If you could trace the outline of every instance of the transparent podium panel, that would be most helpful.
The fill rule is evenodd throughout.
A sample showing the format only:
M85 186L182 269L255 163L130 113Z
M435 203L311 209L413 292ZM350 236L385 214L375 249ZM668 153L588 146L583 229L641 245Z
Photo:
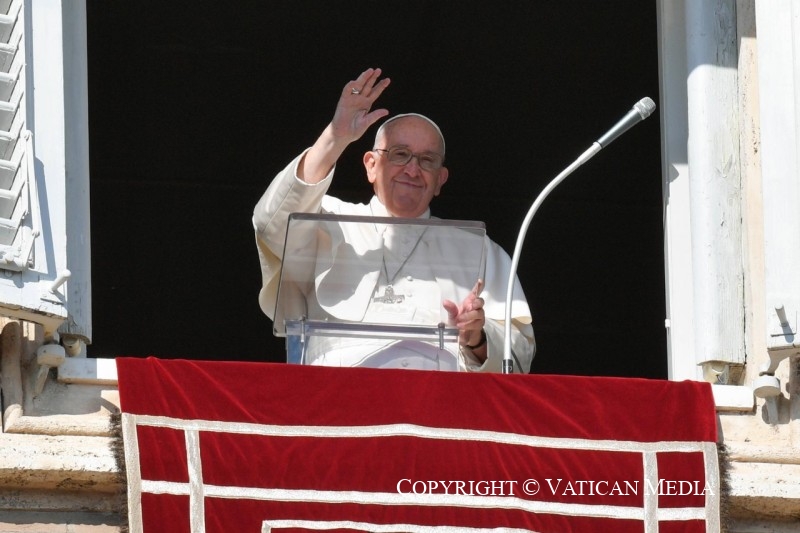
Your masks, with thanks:
M409 368L439 370L459 370L458 331L442 304L446 300L461 304L485 273L486 249L485 226L482 222L432 219L414 219L295 213L289 219L273 326L274 335L286 337L287 361L291 363L333 366L364 366L378 368Z

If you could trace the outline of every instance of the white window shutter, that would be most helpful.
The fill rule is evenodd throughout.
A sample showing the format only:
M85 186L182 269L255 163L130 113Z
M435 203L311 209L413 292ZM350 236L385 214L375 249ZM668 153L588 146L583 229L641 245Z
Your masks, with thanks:
M86 79L86 53L75 54L76 44L85 46L85 7L82 1L38 0L0 0L0 315L43 324L46 335L70 336L89 343L91 335L89 241L88 228L88 109ZM68 244L78 252L68 250Z
M23 69L24 61L24 51L20 49L22 28L19 2L4 2L0 7L5 9L4 14L0 15L0 270L25 271L30 263L34 234L31 201L37 200L31 196L31 176L32 145L29 132L24 128L25 120L24 102L25 86Z

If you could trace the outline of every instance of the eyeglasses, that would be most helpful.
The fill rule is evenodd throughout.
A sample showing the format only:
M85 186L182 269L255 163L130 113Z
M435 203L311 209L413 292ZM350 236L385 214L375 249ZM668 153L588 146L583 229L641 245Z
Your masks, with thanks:
M427 171L433 172L439 170L443 165L443 156L437 153L433 152L414 153L406 147L393 147L389 149L381 149L375 148L374 151L387 154L388 162L394 165L401 166L407 165L412 158L416 158L420 168Z

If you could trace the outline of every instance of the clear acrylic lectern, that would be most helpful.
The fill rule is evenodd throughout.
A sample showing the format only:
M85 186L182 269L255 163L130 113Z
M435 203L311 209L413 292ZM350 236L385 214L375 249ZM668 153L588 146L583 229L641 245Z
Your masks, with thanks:
M458 369L458 330L450 324L442 303L445 298L460 304L484 275L486 255L485 226L482 222L433 219L415 219L294 213L289 218L273 326L274 335L286 337L288 363L389 368Z

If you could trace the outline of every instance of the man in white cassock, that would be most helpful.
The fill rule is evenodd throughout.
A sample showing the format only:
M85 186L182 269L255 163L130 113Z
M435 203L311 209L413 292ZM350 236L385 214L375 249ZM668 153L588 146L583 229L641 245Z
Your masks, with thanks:
M308 364L502 372L505 302L510 265L508 254L487 237L471 239L478 253L484 253L485 279L470 279L434 271L442 256L451 261L460 252L454 245L415 225L415 232L399 232L393 224L361 224L356 231L342 224L341 235L331 237L328 251L316 250L318 263L313 289L307 293L304 304L309 316L325 316L334 321L358 321L372 323L436 323L441 321L458 328L458 343L448 343L443 350L439 343L408 340L315 337L309 340L305 358ZM350 204L326 194L332 182L336 162L349 144L361 138L368 128L388 114L388 110L371 108L390 82L378 69L368 69L344 87L332 120L311 148L303 152L275 177L256 206L253 217L263 281L258 301L265 314L273 320L290 213L318 213L413 219L431 219L429 204L448 180L448 169L444 166L445 142L440 129L431 119L415 113L397 115L385 121L377 131L373 149L365 153L362 160L375 194L368 204ZM512 308L512 353L515 371L528 373L535 350L531 313L519 282L515 277ZM380 269L352 269L353 261L338 261L351 267L337 269L337 261L344 254L381 253ZM347 299L331 286L340 287L343 279L353 284Z

